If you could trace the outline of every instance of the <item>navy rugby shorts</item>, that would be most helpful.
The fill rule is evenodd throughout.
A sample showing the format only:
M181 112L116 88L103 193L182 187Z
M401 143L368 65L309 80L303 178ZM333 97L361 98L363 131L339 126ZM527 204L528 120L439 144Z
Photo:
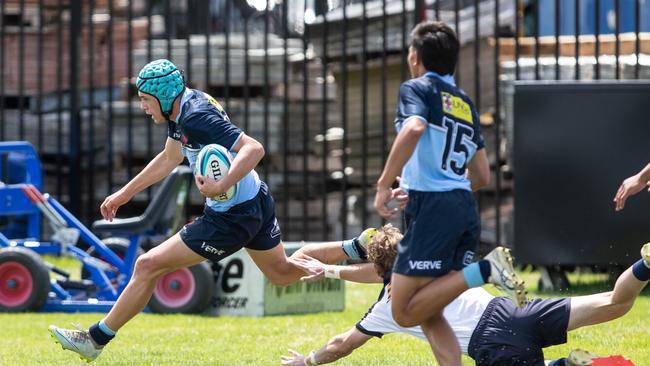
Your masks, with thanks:
M460 270L472 262L475 250L480 234L480 221L475 200L471 192L464 190L455 190L443 192L426 192L409 190L409 201L405 210L406 230L404 237L398 246L398 253L393 272L408 276L431 277L440 277L453 270Z
M192 250L201 256L214 262L218 261L226 257L244 247L255 250L266 250L274 248L281 242L281 232L275 214L275 205L266 185L263 181L259 191L254 198L234 206L225 212L216 212L208 207L204 207L204 214L182 228L180 232L181 239Z
M530 301L521 309L517 308L509 298L497 297L489 303L473 333L468 346L468 353L476 362L476 366L544 366L544 357L542 349L554 345L566 343L567 339L567 330L570 313L570 298L534 299Z

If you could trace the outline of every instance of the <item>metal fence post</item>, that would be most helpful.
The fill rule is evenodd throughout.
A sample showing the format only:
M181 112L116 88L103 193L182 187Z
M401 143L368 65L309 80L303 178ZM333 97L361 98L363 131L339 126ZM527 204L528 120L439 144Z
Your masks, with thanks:
M71 5L70 44L70 59L69 68L70 98L70 123L69 158L70 169L69 182L69 193L70 211L77 216L80 212L81 188L82 184L80 164L81 136L81 128L79 94L79 48L82 18L82 0L72 0L70 4Z

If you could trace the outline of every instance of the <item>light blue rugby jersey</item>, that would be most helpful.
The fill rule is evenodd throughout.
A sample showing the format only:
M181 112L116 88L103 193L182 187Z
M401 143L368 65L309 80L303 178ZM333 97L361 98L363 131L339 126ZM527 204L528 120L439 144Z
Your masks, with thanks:
M206 93L196 90L186 88L180 103L180 112L176 122L170 121L168 125L168 136L182 143L184 156L188 159L191 168L194 172L196 160L199 152L203 146L214 143L225 146L235 158L236 154L232 149L244 134L238 127L231 123L226 113L218 102ZM206 205L216 212L224 212L236 205L254 198L259 191L261 182L257 173L253 170L240 180L236 195L230 201L222 202L206 198Z
M471 101L455 84L453 77L449 75L441 76L431 71L420 77L406 81L401 85L395 125L398 133L407 121L416 117L427 122L428 127L417 144L413 154L403 168L400 183L401 187L407 190L428 191L440 192L458 189L471 190L471 184L466 177L466 166L478 149L484 148L484 141L481 134L478 115Z

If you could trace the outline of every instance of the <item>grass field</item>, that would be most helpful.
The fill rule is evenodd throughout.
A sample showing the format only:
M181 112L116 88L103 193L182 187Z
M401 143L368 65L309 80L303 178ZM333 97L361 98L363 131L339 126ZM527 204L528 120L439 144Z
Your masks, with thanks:
M258 318L242 318L175 315L169 316L141 314L121 330L116 338L94 364L100 365L278 365L280 355L287 354L286 349L291 348L304 353L321 346L332 336L353 326L373 303L380 289L379 285L348 284L347 291L346 310L343 312L296 316L282 316ZM101 318L102 314L0 314L0 365L22 366L33 365L78 365L85 364L72 354L54 343L46 329L49 324L68 326L75 323L85 327ZM640 366L650 365L650 294L647 290L637 301L632 311L621 319L607 324L581 329L570 334L568 344L547 349L546 358L554 358L566 355L570 349L578 347L585 348L602 355L624 354ZM350 356L340 361L335 365L435 365L426 342L401 335L390 335L369 342ZM607 290L609 285L599 275L571 275L575 293L581 294ZM524 274L530 289L534 290L538 276L534 272ZM533 296L566 296L566 294L537 294L531 291ZM474 365L470 358L464 358L464 365Z

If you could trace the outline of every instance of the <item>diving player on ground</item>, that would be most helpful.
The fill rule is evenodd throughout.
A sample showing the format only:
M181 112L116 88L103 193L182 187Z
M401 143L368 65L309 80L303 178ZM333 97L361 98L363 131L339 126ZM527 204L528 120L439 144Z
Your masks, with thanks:
M532 299L521 309L516 308L507 298L493 296L480 287L467 290L445 307L444 314L459 342L462 352L475 360L478 366L544 366L543 348L567 342L567 332L586 326L607 322L623 316L631 309L637 296L650 280L650 243L643 246L640 259L619 277L612 291L585 296L549 299ZM304 259L299 260L302 267L312 272L337 273L340 279L365 283L375 282L384 283L378 300L355 326L345 332L333 337L321 348L306 355L291 350L292 356L282 356L281 364L295 366L325 364L345 357L374 337L380 338L388 333L404 333L426 340L426 336L420 327L401 327L393 318L391 312L391 295L394 288L390 281L390 274L397 252L398 243L403 235L396 228L387 225L375 232L368 244L368 256L371 263L345 266L324 265L316 260ZM589 365L595 356L585 351L575 350L567 358L551 361L550 366L574 366ZM322 274L305 278L310 281L320 279Z

